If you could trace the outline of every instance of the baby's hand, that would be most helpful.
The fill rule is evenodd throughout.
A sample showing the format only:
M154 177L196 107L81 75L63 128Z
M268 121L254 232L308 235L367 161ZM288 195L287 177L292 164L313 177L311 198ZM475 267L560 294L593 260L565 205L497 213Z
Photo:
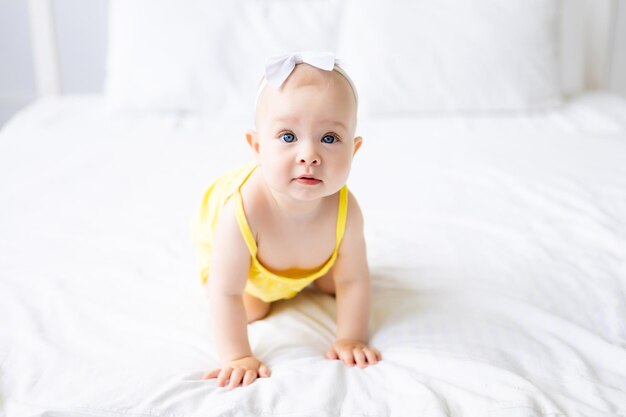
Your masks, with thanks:
M226 363L220 368L215 369L205 374L201 379L206 379L217 378L216 386L223 387L230 380L228 387L229 391L238 386L243 381L243 387L250 384L258 377L270 377L269 369L259 360L252 356L248 356L243 358Z
M347 339L337 339L325 354L326 358L335 360L340 359L350 366L354 366L355 362L362 368L366 367L368 363L372 365L383 359L382 358L381 354L377 349L368 347L367 345L359 341Z

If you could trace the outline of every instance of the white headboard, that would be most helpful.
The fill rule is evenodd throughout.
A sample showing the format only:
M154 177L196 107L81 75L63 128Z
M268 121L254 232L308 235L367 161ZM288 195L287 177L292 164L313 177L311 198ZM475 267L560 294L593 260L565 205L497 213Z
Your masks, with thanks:
M615 34L617 10L619 0L561 0L566 4L571 1L582 1L584 16L583 24L585 25L583 29L585 48L585 58L586 68L585 79L587 87L592 88L599 88L607 86L611 64L611 57Z
M39 96L55 95L61 93L61 87L60 66L54 15L53 16L52 0L29 0L29 9L34 67L37 91Z
M573 18L568 20L569 27L563 27L561 33L567 33L566 46L563 51L567 62L584 60L583 74L573 74L573 78L582 78L586 89L604 88L608 86L615 32L615 17L617 13L618 2L623 0L562 0L565 13L569 13ZM29 0L29 9L32 35L37 92L41 96L63 93L62 82L63 75L61 70L63 65L59 51L62 47L59 43L58 29L59 21L59 5L64 4L68 10L72 9L69 0ZM99 54L93 65L102 65L106 51L106 45L97 45L102 50L96 50L92 53ZM571 84L573 80L563 80L567 84ZM97 73L104 74L104 67ZM575 47L581 43L585 48ZM106 13L103 13L102 19L106 19Z

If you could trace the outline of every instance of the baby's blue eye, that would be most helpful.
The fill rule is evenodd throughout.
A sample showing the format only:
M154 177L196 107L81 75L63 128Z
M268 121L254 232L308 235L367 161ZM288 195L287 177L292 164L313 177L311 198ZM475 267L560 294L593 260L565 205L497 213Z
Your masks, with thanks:
M291 143L295 141L295 136L291 133L284 133L281 137L283 141L287 143Z
M325 143L329 144L333 143L337 141L336 137L332 135L326 135L322 138L322 142Z

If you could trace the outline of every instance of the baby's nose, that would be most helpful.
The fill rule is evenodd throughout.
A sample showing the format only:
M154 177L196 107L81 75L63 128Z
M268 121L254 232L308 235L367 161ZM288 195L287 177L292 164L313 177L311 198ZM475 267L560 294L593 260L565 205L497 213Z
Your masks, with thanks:
M314 145L308 144L303 143L298 151L297 160L299 165L321 165L321 159Z
M318 157L300 157L298 162L299 162L300 165L319 165L320 163L320 158Z

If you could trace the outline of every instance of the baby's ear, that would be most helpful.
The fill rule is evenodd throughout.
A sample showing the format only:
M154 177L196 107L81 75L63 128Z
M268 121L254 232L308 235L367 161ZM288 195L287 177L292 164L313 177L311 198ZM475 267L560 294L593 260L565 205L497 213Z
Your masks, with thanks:
M258 134L253 130L248 130L246 133L246 139L256 157L259 153L259 145Z
M361 136L357 136L354 140L354 149L353 156L355 155L361 146L362 144L362 138Z

